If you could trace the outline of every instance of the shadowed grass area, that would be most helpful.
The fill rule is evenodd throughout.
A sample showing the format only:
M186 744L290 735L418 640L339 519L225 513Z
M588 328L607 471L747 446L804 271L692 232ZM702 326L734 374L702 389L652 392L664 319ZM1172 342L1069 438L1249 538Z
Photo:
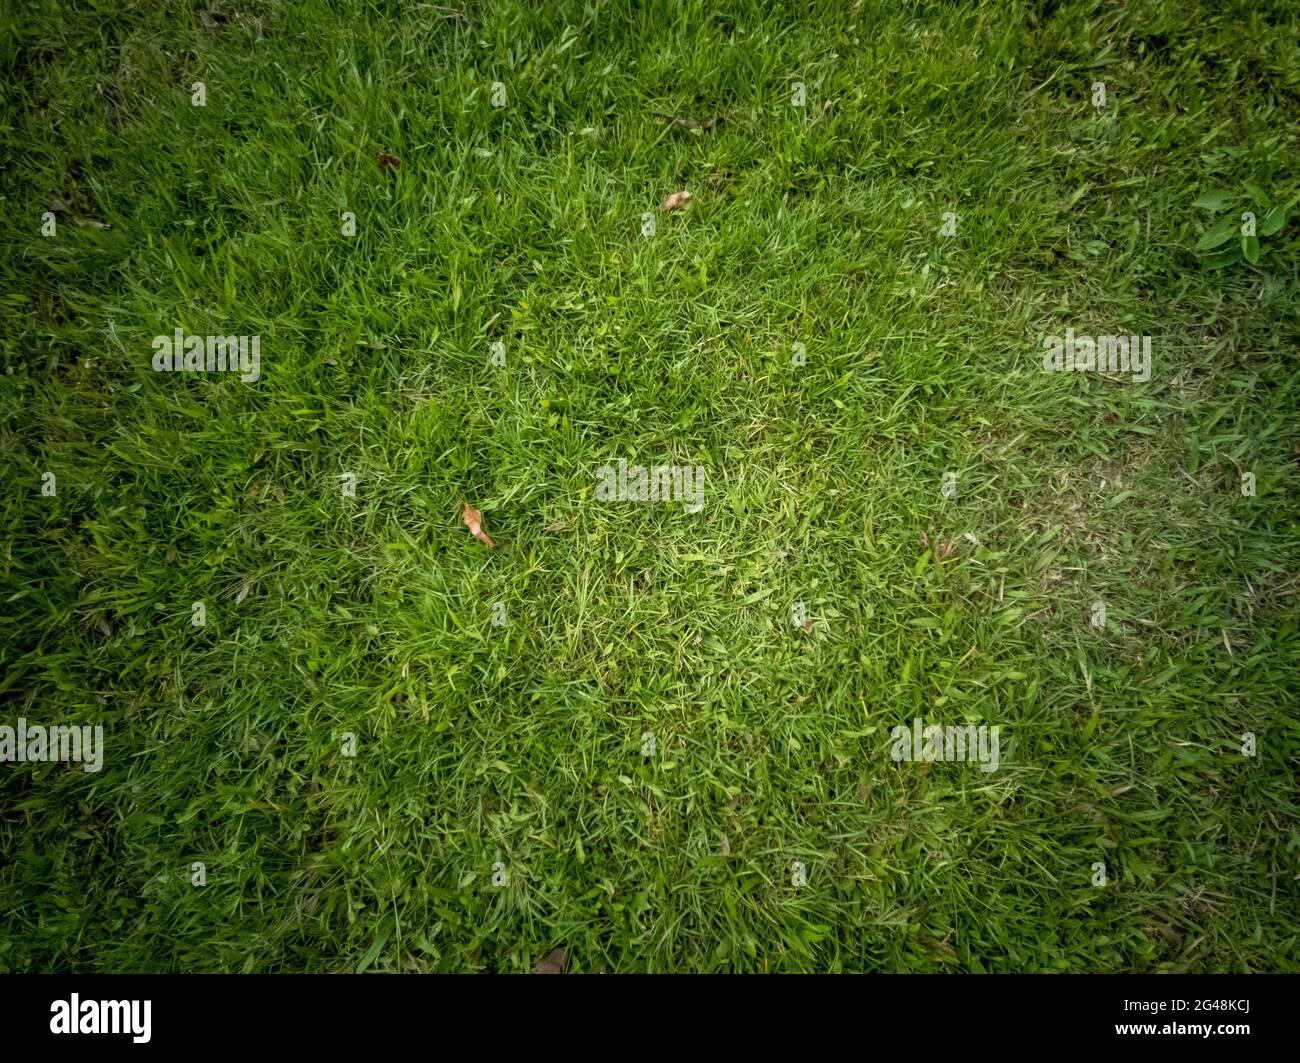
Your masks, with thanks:
M1300 667L1296 221L1261 223L1300 198L1300 20L1290 3L502 3L40 2L0 28L3 407L2 724L103 724L105 764L0 763L0 970L525 971L559 945L573 971L1298 971ZM1151 375L1043 372L1044 335L1150 335ZM891 729L913 722L1000 727L1000 764L893 761ZM596 499L597 469L620 462L703 468L704 507ZM154 336L260 336L260 375L154 372ZM1257 255L1238 238L1197 251L1203 231L1249 210L1261 220ZM481 509L491 552L460 523L464 502ZM684 211L659 208L678 189L693 193Z

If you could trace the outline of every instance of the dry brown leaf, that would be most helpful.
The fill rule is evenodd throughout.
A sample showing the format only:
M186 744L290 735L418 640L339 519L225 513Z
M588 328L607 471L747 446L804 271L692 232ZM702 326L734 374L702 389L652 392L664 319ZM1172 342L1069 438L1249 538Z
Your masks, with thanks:
M388 171L395 170L401 166L401 159L395 155L384 153L380 153L377 157L377 161L381 170Z
M566 965L567 957L566 950L562 947L557 947L535 965L532 973L539 974L563 974Z
M687 205L692 198L692 194L688 191L680 191L669 195L662 202L662 209L666 211L680 209Z
M803 630L807 633L811 633L813 629L813 621L811 617L805 617L803 624Z
M465 502L462 514L462 520L469 529L474 537L485 544L489 548L494 548L494 542L482 529L482 512Z
M731 855L731 849L729 839L726 833L719 831L721 846L721 855L727 857Z
M931 959L941 963L944 959L956 961L957 954L951 945L946 941L939 941L927 940L924 934L919 936L923 945L927 945L932 951ZM937 956L932 953L938 952Z

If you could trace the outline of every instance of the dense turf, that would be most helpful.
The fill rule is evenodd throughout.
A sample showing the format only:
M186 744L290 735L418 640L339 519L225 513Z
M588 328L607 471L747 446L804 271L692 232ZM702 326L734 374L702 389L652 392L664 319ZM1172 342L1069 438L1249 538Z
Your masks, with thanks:
M1195 243L1216 219L1291 205L1300 194L1300 32L1294 3L731 3L207 4L46 1L0 19L3 175L3 724L104 724L104 766L0 764L0 970L524 970L564 946L570 970L1298 970L1299 435L1296 221L1262 238L1259 261L1205 262ZM154 372L151 340L175 331L261 336L260 378ZM1001 726L1001 766L892 761L890 729L913 720ZM1042 371L1042 335L1149 334L1152 379ZM704 507L596 499L597 468L620 461L703 467ZM460 521L465 501L482 510L491 552ZM684 188L692 203L668 214L659 201ZM721 121L692 130L659 115Z

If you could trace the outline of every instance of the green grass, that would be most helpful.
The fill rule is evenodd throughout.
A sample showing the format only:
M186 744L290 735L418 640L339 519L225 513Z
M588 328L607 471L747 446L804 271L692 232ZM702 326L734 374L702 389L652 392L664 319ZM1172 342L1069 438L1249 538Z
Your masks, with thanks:
M0 764L0 970L525 971L560 945L572 971L1299 971L1299 383L1296 221L1265 239L1259 261L1206 269L1193 247L1215 218L1300 197L1300 17L1289 3L595 3L236 3L91 2L44 1L0 18L3 400L3 722L104 724L106 765ZM1152 335L1151 381L1042 370L1040 337L1065 331ZM1001 726L1001 768L892 762L889 729L913 719ZM261 335L261 380L153 372L151 338L174 331ZM705 508L595 500L596 468L619 460L704 467ZM695 197L643 238L640 218L679 188ZM459 521L464 501L483 510L490 552ZM674 126L654 113L723 120L709 133ZM1192 204L1218 188L1230 204L1218 213ZM56 235L41 235L41 215L58 198ZM805 602L812 631L791 625L793 602ZM1088 625L1093 600L1107 603L1105 630Z

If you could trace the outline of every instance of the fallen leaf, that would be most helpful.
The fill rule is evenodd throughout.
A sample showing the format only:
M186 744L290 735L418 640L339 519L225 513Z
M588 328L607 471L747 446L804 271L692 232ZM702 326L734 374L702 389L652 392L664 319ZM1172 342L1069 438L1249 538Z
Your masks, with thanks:
M921 943L939 954L936 956L932 954L931 959L941 962L945 960L956 960L957 956L952 946L946 941L935 941L927 939L922 933L919 937Z
M105 230L111 228L109 224L90 218L78 215L73 215L73 224L82 227L87 227L101 230Z
M692 194L688 191L681 191L669 195L664 199L661 206L664 211L679 209L685 206L692 199Z
M564 947L556 947L548 955L536 964L533 970L534 974L563 974L568 956Z
M811 633L813 629L813 621L811 617L806 617L803 623L803 630L807 633Z
M240 604L248 596L250 589L250 585L248 581L245 581L242 586L235 600L236 605Z
M462 520L469 529L474 537L485 544L489 548L493 548L495 545L492 539L481 528L482 512L465 502L462 516Z
M400 167L401 163L400 158L394 155L386 153L380 153L377 157L378 164L382 171L395 170Z
M924 530L919 531L920 540L923 546L929 546L929 538L927 534Z
M731 849L728 836L723 832L719 831L721 842L721 855L726 857L731 855Z
M1183 941L1183 934L1175 927L1168 923L1162 922L1147 925L1145 929L1150 932L1154 932L1172 944L1177 945Z

